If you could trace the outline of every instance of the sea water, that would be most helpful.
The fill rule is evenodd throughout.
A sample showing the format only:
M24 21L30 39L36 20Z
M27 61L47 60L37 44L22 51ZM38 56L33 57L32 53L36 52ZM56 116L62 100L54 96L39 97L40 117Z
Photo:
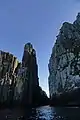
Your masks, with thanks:
M55 107L45 106L41 106L43 107L39 107L30 109L26 109L24 110L19 108L9 109L4 109L0 110L0 120L80 120L80 108L78 107Z

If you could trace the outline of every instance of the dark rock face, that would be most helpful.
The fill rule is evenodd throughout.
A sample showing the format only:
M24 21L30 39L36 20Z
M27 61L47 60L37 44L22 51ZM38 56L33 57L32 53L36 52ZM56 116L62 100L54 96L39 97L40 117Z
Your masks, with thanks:
M73 24L67 22L63 23L62 27L61 28L55 44L52 50L52 52L49 62L49 74L50 72L49 77L49 88L50 96L51 98L56 95L58 95L58 96L64 93L74 91L74 90L79 88L80 86L80 13L78 13L77 18L74 22Z
M26 70L28 78L27 84L27 88L26 89L26 84L24 88L25 93L23 99L24 97L25 102L26 100L26 98L29 103L27 104L31 104L33 100L32 96L35 88L36 88L37 85L39 88L38 74L38 68L36 60L36 54L35 50L34 50L32 45L29 43L27 44L26 44L24 48L24 52L22 60L22 67L27 68L27 72Z
M46 93L42 90L40 86L36 86L34 89L33 94L33 105L38 106L45 105L49 105L49 98L48 98Z
M32 74L30 74L32 80L33 78L33 81L32 81L34 85L33 86L35 86L35 85L38 86L39 85L38 76L38 68L36 58L36 52L33 48L33 46L29 43L27 44L26 44L24 48L24 52L22 60L22 67L27 67L28 71Z
M40 88L39 86L38 71L38 67L36 59L36 53L31 44L32 43L27 43L24 47L24 51L22 61L22 63L19 62L16 57L15 57L11 54L6 52L0 51L0 102L1 104L5 104L9 105L14 104L28 105L32 105L34 102L34 105L37 105L41 103L39 102L41 101L37 100L37 95L41 97L41 99L45 100L44 99L42 92L43 92L42 89L38 89ZM47 101L47 96L45 97L46 99Z

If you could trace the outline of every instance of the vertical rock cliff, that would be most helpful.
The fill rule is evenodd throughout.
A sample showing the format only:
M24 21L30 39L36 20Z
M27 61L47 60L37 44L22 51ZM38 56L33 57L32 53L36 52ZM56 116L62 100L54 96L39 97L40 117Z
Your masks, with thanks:
M32 44L28 43L29 44L26 44L24 48L24 52L22 60L22 67L25 68L26 68L27 78L28 78L26 82L25 80L25 83L27 82L27 87L26 84L24 86L24 93L25 93L23 98L24 98L25 101L27 98L28 104L31 104L33 100L33 93L35 88L38 87L39 87L38 74L38 68L36 58L36 52L33 48Z
M10 100L13 99L14 91L15 84L16 80L15 70L18 64L18 61L16 57L15 57L11 54L6 52L0 51L0 102L2 103L7 101L8 102L12 101Z
M22 62L19 62L15 56L11 54L6 52L0 51L0 104L9 105L20 104L25 106L26 105L33 105L31 104L38 105L42 104L47 102L44 100L48 100L47 96L43 90L42 92L42 90L39 86L38 71L38 67L36 57L36 52L33 47L31 43L27 43L26 45L25 43L24 50L22 60Z
M78 13L78 14L75 21L74 20L73 24L67 22L63 23L63 24L60 30L59 35L58 35L55 43L53 47L51 56L49 62L48 66L49 68L49 91L51 99L52 97L52 96L56 94L60 94L64 92L71 91L80 87L80 13Z

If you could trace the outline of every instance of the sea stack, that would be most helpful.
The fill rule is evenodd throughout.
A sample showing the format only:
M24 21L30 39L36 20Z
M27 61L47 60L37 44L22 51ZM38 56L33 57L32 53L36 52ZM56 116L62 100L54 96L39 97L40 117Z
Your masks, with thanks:
M28 104L31 104L33 100L33 93L36 87L39 87L38 74L38 67L36 59L36 52L33 48L32 44L31 43L27 43L26 45L25 43L24 50L22 61L22 68L26 68L26 72L28 77L27 82L27 88L25 85L25 89L28 89L26 90L28 91L25 90L25 93L26 91L24 98L26 95L26 97L25 101L27 98Z

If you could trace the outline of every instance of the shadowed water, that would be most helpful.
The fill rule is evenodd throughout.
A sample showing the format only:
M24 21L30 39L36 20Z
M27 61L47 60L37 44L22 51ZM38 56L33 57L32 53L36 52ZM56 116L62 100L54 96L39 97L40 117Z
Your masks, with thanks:
M42 107L34 108L26 110L22 110L19 108L14 109L10 109L0 110L0 120L80 120L80 108L76 107L54 107L44 106Z

